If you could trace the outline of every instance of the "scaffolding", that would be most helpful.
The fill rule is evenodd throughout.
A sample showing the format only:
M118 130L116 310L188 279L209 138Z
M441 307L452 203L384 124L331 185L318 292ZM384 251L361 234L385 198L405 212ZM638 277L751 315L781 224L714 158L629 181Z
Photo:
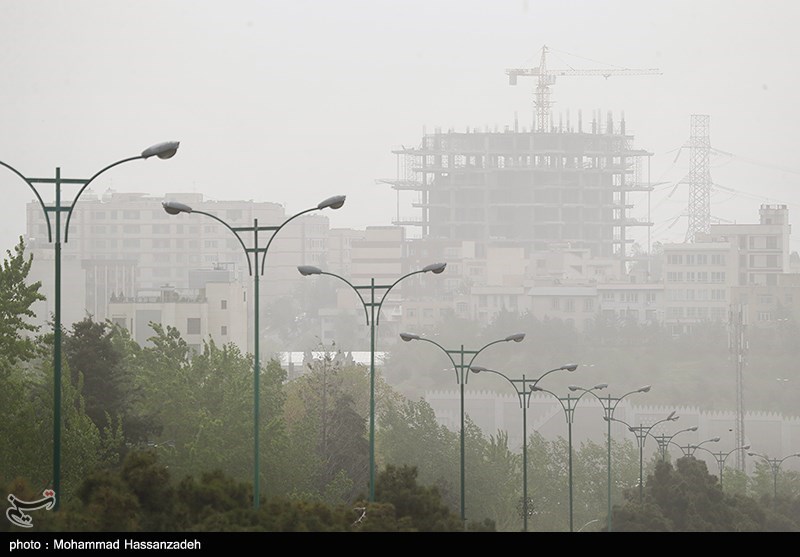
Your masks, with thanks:
M650 193L653 187L641 180L643 156L649 166L651 152L633 148L633 136L626 135L624 117L615 125L609 112L604 126L598 111L593 115L590 131L584 133L580 112L576 128L562 120L548 133L506 128L502 131L480 130L423 132L422 142L417 147L404 147L392 151L397 157L397 178L376 180L396 190L398 203L394 225L420 228L422 238L484 242L511 241L523 243L533 251L548 250L554 245L568 245L572 248L588 249L593 257L614 257L624 261L632 259L627 247L634 242L628 231L630 227L652 226L651 221L632 218L628 212L633 206L629 195L636 193ZM415 216L400 215L401 192L413 192L412 207L418 210Z

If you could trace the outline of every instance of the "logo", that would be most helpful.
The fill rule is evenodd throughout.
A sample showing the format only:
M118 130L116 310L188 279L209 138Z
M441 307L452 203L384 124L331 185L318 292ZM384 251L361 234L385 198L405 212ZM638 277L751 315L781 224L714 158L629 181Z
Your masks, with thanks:
M52 509L56 504L55 492L49 488L43 491L43 498L35 501L22 501L12 494L8 494L8 500L11 505L6 511L6 516L11 523L17 526L27 528L31 528L33 525L32 517L24 512L36 510L44 508L48 510Z

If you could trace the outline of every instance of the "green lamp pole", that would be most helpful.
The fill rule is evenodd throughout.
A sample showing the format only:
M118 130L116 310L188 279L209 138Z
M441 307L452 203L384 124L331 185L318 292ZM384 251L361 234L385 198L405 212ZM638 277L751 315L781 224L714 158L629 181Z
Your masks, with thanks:
M55 244L54 353L53 357L54 371L53 455L53 489L56 495L54 510L59 510L61 495L61 422L62 374L61 277L61 215L66 212L66 220L64 226L64 243L68 242L69 224L76 204L83 191L99 176L110 169L127 162L156 156L161 159L171 158L178 150L179 142L173 141L154 145L144 150L140 155L119 160L103 168L87 179L76 179L62 178L60 167L55 168L55 178L29 178L10 165L0 161L0 165L10 170L26 182L33 192L44 212L48 233L48 241ZM53 184L55 189L55 203L51 206L46 205L34 184ZM62 185L81 186L72 201L68 203L62 200ZM54 213L54 224L50 218L50 212Z
M523 526L523 531L527 532L529 512L528 503L527 472L527 408L529 405L530 393L545 376L551 373L564 370L572 372L579 366L576 364L568 364L550 370L546 372L537 379L529 380L523 374L521 379L513 379L501 372L483 367L479 366L471 366L470 368L473 373L487 372L496 374L502 377L514 387L517 393L523 413L522 412L523 422L523 515L524 519Z
M681 448L684 457L690 457L694 458L694 454L697 449L702 447L703 444L711 442L719 442L721 437L715 437L703 441L697 444L688 444L684 447L676 443L672 443Z
M677 431L671 435L655 435L649 432L649 435L655 439L659 447L662 462L666 460L668 446L672 441L673 438L682 433L687 432L697 431L698 426L694 426Z
M357 286L339 275L322 270L318 267L305 265L297 267L302 276L319 275L326 275L334 277L344 282L354 290L364 308L367 324L370 328L370 421L369 432L370 458L369 501L374 503L375 497L375 366L376 326L379 325L380 310L389 292L401 281L416 274L431 272L435 274L440 274L446 269L446 263L433 263L420 270L414 271L404 275L390 284L385 285L375 284L375 278L372 278L369 285ZM369 302L365 300L360 290L370 290ZM383 290L384 292L380 299L376 299L376 290Z
M626 397L632 394L639 393L646 393L652 388L648 385L627 393L619 397L612 397L609 395L606 397L601 397L591 391L591 393L601 404L604 410L604 418L608 424L607 439L607 531L612 532L612 498L611 493L612 489L611 468L611 421L614 417L614 413L619 403Z
M647 436L653 428L662 423L669 421L677 421L679 418L674 410L667 417L657 421L648 426L642 425L636 426L632 426L624 421L612 417L604 416L604 420L609 422L613 421L621 423L627 427L636 436L639 453L639 503L642 504L643 500L643 450ZM609 525L612 523L609 519ZM612 511L609 508L609 513Z
M793 457L800 457L800 453L795 453L779 459L775 458L769 458L768 456L758 453L752 452L748 452L748 456L758 457L767 462L770 466L771 471L773 475L774 497L773 503L775 504L777 500L777 480L781 464L787 459Z
M730 455L737 451L750 449L750 443L741 447L737 447L727 452L714 452L704 447L698 445L694 448L700 449L711 454L715 459L718 465L719 473L720 488L722 489L723 486L722 481L725 462Z
M278 226L259 226L258 219L254 218L252 226L233 227L225 221L214 215L203 211L195 210L185 204L173 201L166 201L161 204L168 214L175 215L182 213L190 213L199 214L211 218L224 226L234 234L245 253L247 259L249 274L253 277L254 291L254 357L253 370L254 380L254 482L253 505L257 510L260 503L260 460L259 439L260 407L260 364L259 341L260 334L259 317L259 291L260 275L264 274L267 251L278 232L291 221L300 216L311 212L327 208L338 209L344 205L346 196L335 196L322 201L315 207L310 208L293 215ZM253 234L253 247L248 248L239 232L249 232ZM259 232L266 232L271 233L266 245L261 246L259 240ZM253 257L251 262L251 253Z
M466 528L465 502L465 385L468 380L468 372L477 355L490 346L503 342L520 342L525 338L525 333L518 333L490 342L478 350L465 350L463 343L458 350L448 350L435 341L415 334L405 332L400 334L401 339L406 342L418 340L431 343L439 348L448 356L455 370L457 382L460 386L460 506L462 526ZM466 356L471 356L469 363L465 361ZM459 356L458 364L453 356Z
M602 383L587 389L573 385L568 386L569 391L582 391L579 396L573 397L569 394L565 397L561 397L551 391L535 386L531 386L531 391L548 393L557 399L563 408L567 422L568 428L568 458L569 480L569 520L570 532L574 531L573 483L573 459L572 436L572 426L574 419L574 411L577 404L582 397L588 393L594 394L593 391L599 390L607 388L608 384Z

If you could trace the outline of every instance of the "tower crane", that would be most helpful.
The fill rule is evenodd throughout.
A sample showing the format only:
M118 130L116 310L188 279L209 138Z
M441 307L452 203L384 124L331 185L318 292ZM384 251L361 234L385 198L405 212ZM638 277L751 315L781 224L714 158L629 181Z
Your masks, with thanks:
M506 73L509 77L509 85L516 85L518 76L537 77L538 81L535 91L535 117L536 131L545 132L550 129L550 114L551 108L550 89L558 76L601 76L605 78L620 75L661 75L661 71L657 69L630 69L626 68L614 69L548 69L546 57L549 50L545 44L542 48L539 66L532 68L516 68L506 69Z

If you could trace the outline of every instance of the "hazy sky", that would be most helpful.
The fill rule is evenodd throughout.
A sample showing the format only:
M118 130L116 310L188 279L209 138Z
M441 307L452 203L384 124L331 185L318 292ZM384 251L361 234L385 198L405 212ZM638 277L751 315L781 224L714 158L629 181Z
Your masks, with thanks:
M166 140L181 140L181 149L174 159L137 161L111 170L95 183L94 189L144 193L199 192L210 198L273 201L285 204L290 214L309 207L332 194L347 194L348 202L342 210L328 213L333 227L387 225L396 211L396 192L374 180L396 176L395 146L419 144L423 129L512 126L516 113L522 126L533 120L533 79L521 77L516 87L509 86L505 68L537 66L542 44L552 48L549 67L595 68L600 67L659 68L663 76L603 77L559 77L551 91L556 110L589 121L593 110L625 114L628 132L635 134L635 146L653 152L651 179L670 182L653 192L653 240L682 241L686 231L687 185L672 187L688 173L688 150L675 157L688 139L690 114L710 114L711 146L734 155L712 157L712 180L722 187L712 195L712 215L736 222L757 222L759 203L787 203L793 223L800 208L800 188L798 84L800 2L793 0L584 0L362 0L211 1L203 0L1 0L0 5L0 160L33 177L51 177L58 165L65 177L86 178L110 163ZM0 167L0 250L9 249L24 231L24 206L34 197L16 175ZM646 216L646 196L638 195L633 216ZM795 233L791 249L800 250L799 231ZM414 215L410 206L402 206L401 215Z

